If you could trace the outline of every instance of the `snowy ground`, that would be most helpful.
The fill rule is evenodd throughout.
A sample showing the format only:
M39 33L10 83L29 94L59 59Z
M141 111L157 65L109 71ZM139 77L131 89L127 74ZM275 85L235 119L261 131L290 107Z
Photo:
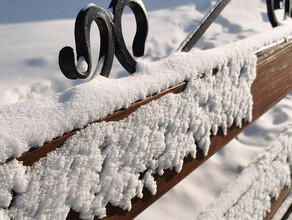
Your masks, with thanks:
M59 50L64 46L69 45L74 46L73 30L74 26L74 18L81 8L86 5L87 1L61 1L53 0L49 2L30 0L19 2L0 0L0 68L0 105L4 105L50 95L63 90L84 81L71 81L66 79L59 70L57 60ZM138 219L186 219L193 218L209 204L223 189L229 183L237 176L239 172L270 144L272 139L288 124L292 124L292 93L275 107L205 164L197 170L176 187L138 217ZM158 1L150 0L144 1L148 12L150 30L144 60L151 61L163 58L176 50L180 43L200 20L215 1L207 0ZM271 29L266 13L265 0L232 0L223 12L199 42L195 49L207 49L242 39L260 32ZM123 31L126 36L126 41L130 46L135 26L132 14L128 14L123 17ZM123 77L128 75L121 67L116 61L110 77ZM99 42L96 29L91 37L93 44L93 54L97 54ZM97 2L94 3L106 8L108 1Z

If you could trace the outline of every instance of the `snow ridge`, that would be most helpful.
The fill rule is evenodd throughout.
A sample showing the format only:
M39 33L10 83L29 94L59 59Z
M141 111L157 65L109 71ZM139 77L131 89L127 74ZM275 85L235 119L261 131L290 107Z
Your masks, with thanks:
M30 218L38 218L61 219L65 218L71 208L80 213L81 218L90 219L94 216L104 217L106 213L106 205L110 203L123 209L131 210L131 199L136 196L143 198L142 190L145 186L152 194L156 194L156 183L153 177L155 173L162 175L165 169L174 169L178 172L182 169L183 159L190 154L194 159L196 155L196 146L202 149L204 155L208 153L210 142L211 130L215 135L220 127L225 135L228 128L234 123L239 127L244 119L250 122L252 109L251 85L256 75L256 56L252 54L232 56L228 59L219 59L222 55L213 53L213 57L217 61L216 66L208 66L202 79L194 78L190 79L184 92L180 94L170 94L141 107L127 118L119 122L105 122L92 124L69 139L64 145L28 169L27 173L31 180L26 192L17 196L14 203L10 209L10 215L16 219L26 216ZM214 68L218 70L214 75Z
M252 219L263 219L270 208L272 198L277 198L281 190L285 187L290 186L291 182L292 164L292 124L285 130L269 149L246 168L242 172L234 182L230 184L210 206L207 210L201 212L197 219L201 220L204 219Z

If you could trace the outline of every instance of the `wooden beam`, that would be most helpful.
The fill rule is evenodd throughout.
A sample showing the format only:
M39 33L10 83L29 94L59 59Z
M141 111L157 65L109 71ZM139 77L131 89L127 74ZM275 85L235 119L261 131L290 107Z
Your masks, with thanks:
M132 201L132 210L128 212L124 211L109 204L107 208L107 219L131 219L135 217L158 199L193 171L207 160L214 154L222 148L247 127L267 111L274 105L288 94L292 89L292 66L289 65L292 58L292 42L277 45L259 53L258 52L257 76L252 86L252 92L254 101L253 120L250 124L245 123L241 128L234 126L228 129L228 134L225 136L221 133L211 138L211 145L208 155L204 158L201 150L197 148L197 157L195 160L190 157L185 158L183 167L181 173L177 173L168 169L163 176L154 176L157 183L157 194L153 196L145 189L143 199L134 198ZM18 158L19 161L23 161L24 165L30 166L41 158L45 156L50 152L61 146L69 137L76 133L76 130L64 135L64 136L57 138L41 147L32 151L25 153ZM118 121L125 118L139 107L163 96L169 93L179 93L184 90L186 83L184 82L172 88L171 88L133 104L127 109L118 111L98 121ZM79 219L78 214L71 210L67 219Z
M277 199L272 199L271 204L271 206L270 211L269 211L264 219L264 220L268 220L271 219L276 212L279 207L283 202L286 198L292 189L292 185L291 183L290 187L285 187L287 188L282 189ZM286 211L289 212L289 209Z

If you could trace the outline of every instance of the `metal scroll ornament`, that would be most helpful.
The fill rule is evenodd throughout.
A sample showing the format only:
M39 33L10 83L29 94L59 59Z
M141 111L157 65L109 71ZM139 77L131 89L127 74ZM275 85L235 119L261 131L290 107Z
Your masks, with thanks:
M62 49L59 54L59 62L60 68L63 73L67 78L71 79L86 78L90 75L92 68L91 52L90 43L90 28L93 21L98 25L100 34L101 41L101 45L99 59L104 58L104 64L101 71L101 75L108 77L112 66L114 55L114 42L112 32L112 25L109 17L107 13L101 8L94 6L92 6L80 11L76 19L75 26L75 38L77 54L77 59L80 59L80 57L84 57L86 62L88 66L86 72L79 72L76 67L74 53L72 48L67 46Z
M148 32L148 23L145 8L142 1L132 0L114 0L109 4L113 12L113 19L111 19L107 12L100 7L93 5L93 4L81 10L78 15L75 22L75 41L78 61L82 56L84 58L88 66L86 72L80 72L76 66L74 52L73 48L67 46L62 49L59 54L59 65L61 70L66 77L70 79L87 78L92 71L92 64L90 40L90 30L92 22L95 22L98 26L101 40L100 45L101 45L100 49L99 60L103 59L103 64L100 75L107 77L109 76L112 66L114 55L116 56L123 67L130 73L134 73L136 70L136 62L129 52L125 44L122 32L121 24L122 14L125 7L129 6L135 15L137 26L136 34L133 43L133 52L134 56L139 57L144 55L145 44Z
M132 47L133 53L135 57L140 57L144 55L145 45L148 32L148 22L145 8L141 0L112 0L109 7L112 11L112 16L109 16L105 10L92 4L89 5L80 11L76 19L75 26L75 38L77 54L77 61L81 58L87 63L87 70L83 72L77 69L75 62L75 56L72 48L67 46L62 49L59 54L59 65L61 70L66 77L70 79L87 78L92 71L92 64L90 42L90 29L92 22L96 22L99 29L101 41L101 45L99 57L99 61L103 60L103 64L100 73L103 76L108 77L111 70L114 56L116 56L123 67L131 74L135 72L137 63L128 50L125 43L122 31L122 26L121 22L124 9L127 5L132 10L135 16L137 28ZM207 15L188 37L184 40L178 50L182 52L189 52L199 40L204 33L230 1L231 0L220 0L214 6Z
M292 16L291 12L292 8L292 1L290 0L268 0L266 1L267 5L268 17L271 24L274 27L278 26L281 22Z
M121 26L122 26L121 22L122 16L123 11L126 6L129 6L133 12L135 16L136 22L136 33L134 38L132 47L133 53L135 57L142 57L144 54L145 46L148 33L148 22L145 8L142 1L122 0L123 1L116 0L112 0L110 4L109 8L112 9L113 15L113 33L116 45L115 50L115 54L119 61L126 70L130 73L134 73L136 70L135 65L136 67L136 62L131 55L127 49L125 44Z

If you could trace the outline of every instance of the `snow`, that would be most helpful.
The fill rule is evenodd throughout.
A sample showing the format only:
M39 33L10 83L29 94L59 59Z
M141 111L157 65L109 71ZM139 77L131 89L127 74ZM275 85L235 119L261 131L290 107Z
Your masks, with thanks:
M126 108L131 104L165 89L196 77L202 74L212 82L210 76L216 67L219 71L218 75L223 77L215 83L222 83L226 88L222 87L218 86L220 99L232 103L229 107L236 112L229 116L226 112L226 119L220 119L221 115L216 118L216 113L220 114L222 107L217 108L219 112L214 111L210 126L216 125L212 129L216 131L217 127L221 125L225 134L228 125L229 127L235 119L240 126L241 119L245 118L251 121L251 111L252 104L249 92L256 68L256 58L253 52L264 46L290 36L292 32L292 27L284 26L256 36L228 45L205 51L195 51L191 53L175 53L167 58L154 62L138 62L136 74L124 78L110 79L97 75L91 81L73 87L53 96L5 106L0 109L0 145L0 162L4 162L9 158L18 156L32 148L40 146L56 137L86 125L110 114L119 109ZM215 91L203 89L209 87L204 87L200 89L198 104L202 104L210 98L214 98ZM233 94L232 90L237 86L241 89ZM206 154L208 144L204 138ZM233 98L239 96L238 100ZM230 82L226 80L230 77ZM240 114L236 116L238 110Z
M74 81L66 79L60 71L58 65L58 52L65 46L74 46L74 19L77 15L79 10L86 5L87 1L74 1L69 4L55 0L46 3L36 2L32 0L21 3L6 2L2 4L0 16L0 46L1 50L0 95L1 105L10 104L8 96L3 104L2 94L7 90L23 86L30 87L45 80L51 82L50 93L40 95L45 96L60 92L84 81L80 80ZM151 61L166 57L177 49L181 43L205 15L214 1L206 0L185 0L181 1L171 0L166 3L153 0L144 1L149 19L149 33L146 46L146 53L143 60ZM224 10L222 14L205 34L202 39L195 48L206 49L228 43L271 29L270 24L262 22L261 14L265 13L265 4L250 0L245 2L237 1L231 2ZM134 15L125 13L122 20L126 43L131 47L136 25ZM99 34L97 28L92 28L91 38L93 61L97 61L99 53ZM128 75L116 60L110 78L117 78ZM106 9L108 5L108 1L101 1L97 4ZM253 8L253 13L251 13L247 5ZM52 20L60 18L71 18L64 20ZM18 13L11 13L13 10Z
M147 64L139 64L138 72L131 77L115 80L108 80L107 84L103 83L106 78L99 76L86 83L55 96L60 103L71 108L65 110L66 114L53 106L54 101L47 102L53 110L50 114L56 113L48 121L40 116L47 117L44 106L34 120L30 120L35 114L31 113L30 118L26 120L22 118L18 121L36 121L38 117L45 123L41 124L43 134L47 134L46 130L64 129L54 122L50 124L57 116L66 122L65 115L70 119L66 126L77 127L72 118L89 117L87 114L90 110L101 111L89 105L87 98L92 102L96 102L96 95L102 93L99 98L100 104L111 99L114 106L120 99L109 98L107 88L113 88L112 81L125 81L128 83L116 83L121 88L113 92L120 94L134 84L133 88L140 88L139 84L150 85L152 90L146 87L141 92L145 97L148 91L159 90L173 84L172 80L177 83L187 80L188 84L184 92L180 94L169 94L140 108L130 116L120 122L104 122L91 125L75 135L67 141L63 147L55 151L27 170L27 174L31 180L25 193L19 193L9 210L11 216L17 219L23 216L30 218L40 218L61 219L65 218L72 207L82 218L87 219L96 215L103 218L106 214L105 206L109 203L127 210L131 210L131 199L136 196L143 197L142 190L145 185L152 194L156 194L156 184L153 177L155 173L162 175L164 170L175 168L176 172L180 172L185 157L190 154L195 158L197 144L207 155L210 142L211 130L215 135L220 127L226 135L227 128L235 122L237 126L241 126L242 120L251 121L252 106L251 85L256 75L256 56L248 48L257 48L259 43L253 47L251 45L255 38L267 40L260 35L237 43L208 51L186 54L177 53L148 67ZM43 105L44 100L39 100L37 105L32 102L21 103L21 108L16 104L5 112L17 114L16 110L28 111L36 106ZM28 130L36 133L38 138L42 135L37 133L41 129L36 126L36 131ZM121 104L129 102L127 93ZM275 32L277 37L283 34L280 29ZM140 179L140 173L145 173L144 177ZM219 72L213 74L215 67ZM203 78L194 77L202 74ZM22 146L15 146L18 151ZM35 142L44 140L37 138ZM9 155L12 149L4 155ZM78 114L82 107L82 114ZM73 105L76 110L72 112ZM110 108L110 104L104 105ZM86 121L77 123L89 123ZM163 78L158 77L163 74Z
M82 56L78 59L77 63L77 67L76 65L77 70L81 73L85 73L87 71L88 67L88 65L85 59L86 58Z
M102 123L92 124L68 140L63 147L50 154L30 168L27 173L31 180L25 193L19 194L10 208L10 215L17 220L23 216L30 218L40 218L44 216L50 219L63 219L67 216L70 207L80 214L81 218L88 219L96 215L102 217L106 215L106 205L110 203L115 206L131 210L131 199L137 196L141 198L144 185L152 194L156 194L156 184L153 177L155 173L162 175L164 170L175 168L176 172L180 172L185 157L190 154L195 158L197 145L207 154L210 143L211 129L215 135L220 126L225 134L228 127L235 123L240 126L243 119L250 121L252 109L252 97L250 93L251 84L255 78L256 62L256 56L252 53L245 56L241 53L229 57L230 51L223 53L219 48L210 53L205 53L204 60L210 57L209 63L202 79L191 77L184 92L180 94L169 94L140 108L129 117L119 122ZM187 62L193 71L197 67L191 65L194 59L193 54L187 55L177 54L175 60ZM153 79L151 75L142 71L137 73L135 78L144 84L142 76L149 76ZM166 70L157 65L166 78L170 69ZM213 70L216 66L218 72L214 77ZM178 65L172 57L170 63ZM96 81L102 77L92 79L89 83ZM140 173L145 173L144 177L140 179ZM80 95L85 92L76 90ZM84 89L91 89L87 84ZM156 81L147 85L155 85ZM83 100L82 105L88 106ZM74 105L69 101L69 106Z
M90 3L86 5L87 6L82 9L84 11L85 11L89 8L97 5L93 4L95 3Z
M242 171L238 178L221 192L220 196L210 205L208 209L202 212L196 219L220 219L224 217L228 219L250 218L257 219L262 219L270 208L272 198L277 198L281 190L285 187L289 187L291 183L292 161L292 124L280 136L268 150Z
M21 193L25 192L25 190L29 181L26 176L25 174L26 170L26 167L22 166L18 161L14 160L10 162L0 166L0 207L3 208L8 208L12 200L13 194L12 196L12 191L16 193ZM0 215L1 217L1 212Z
M0 219L5 220L9 220L10 219L8 215L5 210L1 209L0 210Z
M190 32L186 39L182 42L177 51L182 51L182 50L192 37L199 29L202 24L204 24L211 14L212 14L222 1L221 0L219 1L207 12L203 18L195 28L192 32Z
M101 75L102 69L104 64L105 56L104 56L100 58L98 62L95 70L92 76L92 78L99 77L100 73Z
M59 50L66 45L74 45L74 20L79 10L88 2L80 1L69 2L53 0L46 2L28 0L24 2L7 1L1 5L0 12L0 41L1 55L0 64L1 68L0 75L0 105L8 104L43 97L48 97L85 81L83 80L70 81L66 79L59 70L57 60ZM270 141L287 125L292 123L292 98L290 94L237 138L185 180L138 217L138 219L182 219L193 218L208 205L253 158L263 150L263 146L270 145ZM170 0L166 2L148 0L144 2L148 12L150 30L146 48L146 54L142 61L154 61L165 57L174 52L194 27L204 16L215 1L205 0L184 0L180 1ZM198 43L194 50L212 48L242 39L248 36L272 29L267 19L265 1L259 0L249 0L243 1L233 0L226 8ZM133 16L124 14L123 19L123 31L127 45L130 47L135 25ZM119 78L129 75L120 67L119 63L115 62L110 78ZM92 40L93 60L97 60L99 44ZM102 1L97 4L107 9L108 1ZM93 33L91 39L99 38L97 33ZM0 210L0 218L4 215L6 211ZM43 108L51 109L49 104ZM34 126L32 122L25 130L30 126ZM11 135L7 131L7 136Z
M228 61L220 52L215 60L215 54L212 58L218 69L217 75L213 76L212 65L206 71L203 79L190 79L184 92L178 95L170 94L162 98L140 108L129 117L121 122L101 123L91 125L66 142L62 148L49 156L34 168L29 169L33 177L27 192L22 196L18 197L15 202L28 205L22 208L21 206L12 207L14 218L18 218L28 212L31 217L45 215L50 219L63 218L68 214L69 207L80 213L82 218L91 218L95 215L101 217L105 216L105 206L109 203L124 209L131 210L131 199L138 195L141 199L143 187L147 187L152 194L156 194L156 184L152 175L156 173L162 175L164 170L176 168L177 173L181 170L184 158L190 154L195 158L196 152L196 142L206 155L210 144L210 129L215 135L221 126L225 133L228 126L232 125L234 121L240 126L242 119L251 120L252 102L250 87L255 77L256 56L245 57L241 54ZM49 212L57 205L51 201L55 194L62 199L58 205L60 212ZM149 76L149 74L137 72L136 78L143 83L141 76ZM143 178L139 179L140 173L145 173ZM60 174L68 178L59 179ZM188 62L187 57L183 57L184 62ZM56 180L61 181L56 188ZM60 162L62 166L54 166ZM218 62L220 56L222 63ZM42 192L47 192L43 197ZM205 59L211 56L207 54ZM190 68L195 69L195 65ZM36 191L40 192L36 195Z

